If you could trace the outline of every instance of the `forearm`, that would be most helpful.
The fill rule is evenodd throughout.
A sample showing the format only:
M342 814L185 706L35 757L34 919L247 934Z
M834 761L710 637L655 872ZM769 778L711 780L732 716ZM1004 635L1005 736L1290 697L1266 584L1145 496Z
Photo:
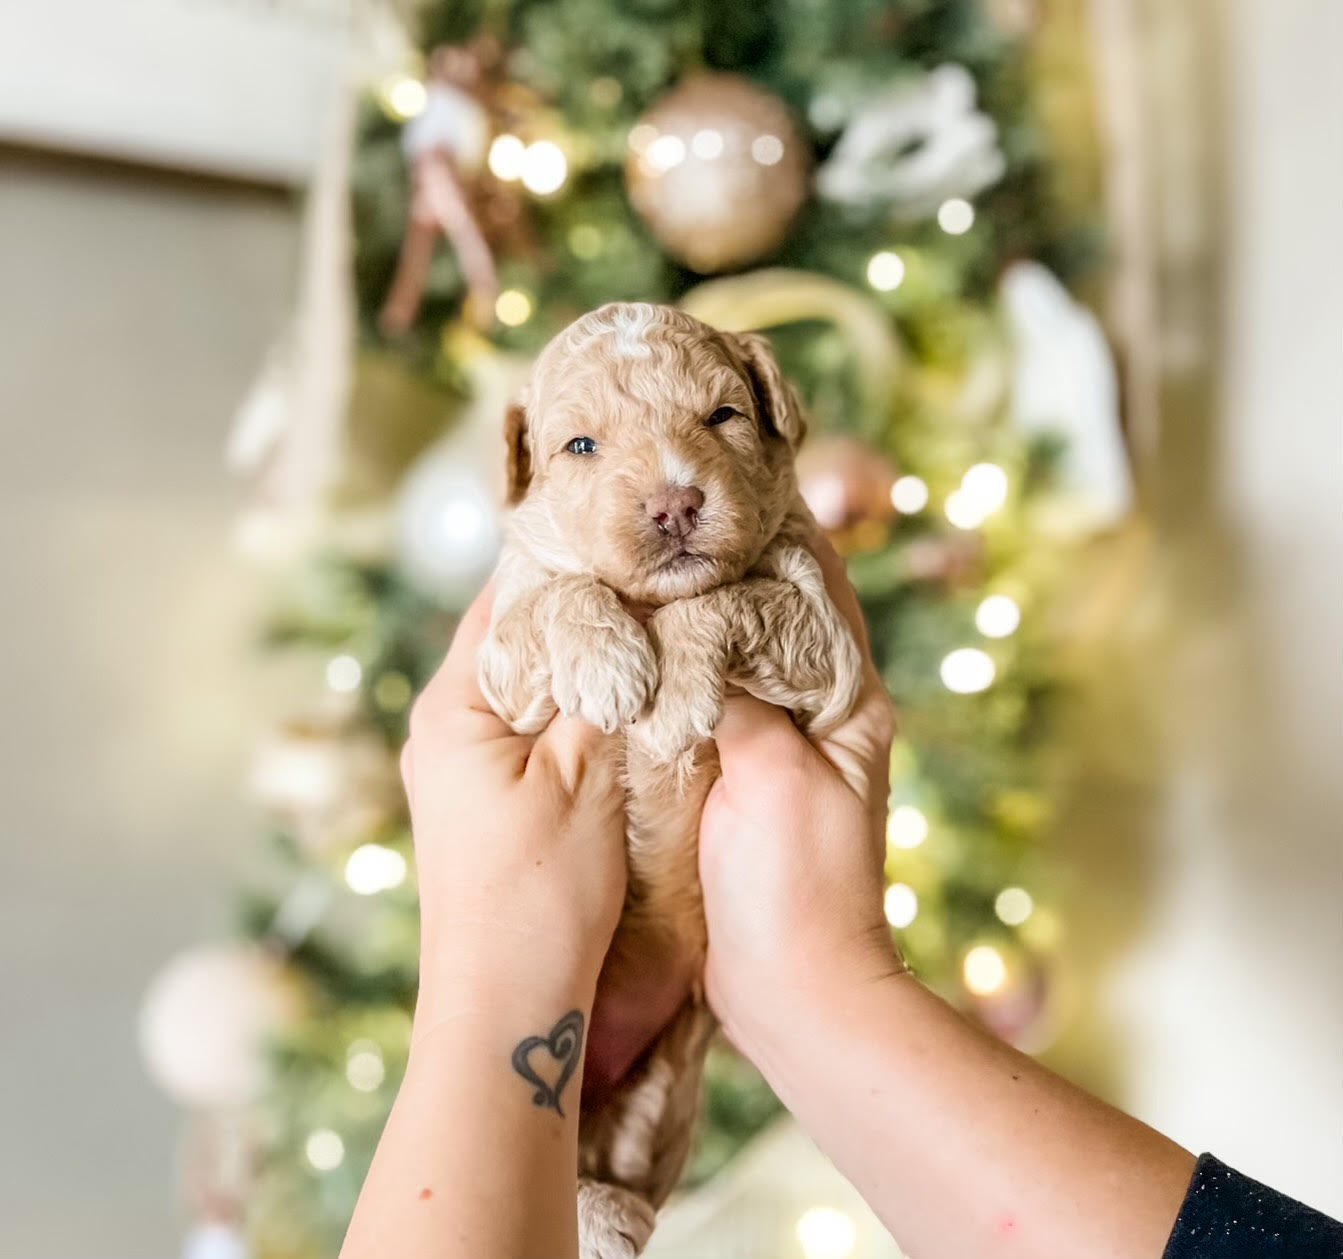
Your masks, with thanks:
M770 1082L804 1127L864 1196L904 1248L924 1259L1008 1256L1014 1259L1159 1259L1195 1166L1192 1156L1156 1132L1090 1096L968 1023L911 977L903 975L849 988L831 987L801 1002L785 1027L759 1037L758 1059Z
M583 1048L595 981L591 975L529 956L493 974L485 966L445 979L429 976L422 990L407 1073L370 1169L342 1253L342 1259L519 1259L560 1259L577 1255L576 1191L577 1132Z

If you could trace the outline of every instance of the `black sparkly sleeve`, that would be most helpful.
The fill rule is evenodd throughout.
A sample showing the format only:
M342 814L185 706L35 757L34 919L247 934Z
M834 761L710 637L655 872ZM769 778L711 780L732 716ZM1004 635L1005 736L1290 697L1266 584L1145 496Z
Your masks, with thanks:
M1231 1169L1209 1154L1201 1155L1164 1254L1164 1259L1343 1259L1343 1225Z

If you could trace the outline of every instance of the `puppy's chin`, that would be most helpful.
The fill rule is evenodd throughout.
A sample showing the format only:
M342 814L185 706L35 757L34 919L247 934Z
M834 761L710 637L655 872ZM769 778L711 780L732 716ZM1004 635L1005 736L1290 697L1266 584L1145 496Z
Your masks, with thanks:
M698 554L686 554L667 561L640 573L623 574L624 580L605 578L623 597L633 602L655 607L681 599L694 597L714 588L741 579L740 566L732 565L714 557Z

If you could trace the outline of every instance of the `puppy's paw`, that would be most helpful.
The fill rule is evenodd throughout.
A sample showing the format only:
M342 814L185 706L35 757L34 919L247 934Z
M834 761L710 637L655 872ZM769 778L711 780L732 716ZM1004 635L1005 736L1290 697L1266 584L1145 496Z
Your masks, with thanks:
M609 734L632 723L646 707L656 688L658 672L654 651L642 629L631 619L594 625L565 625L550 635L551 692L560 711L566 715L577 715Z
M578 1188L578 1226L581 1259L635 1259L643 1250L652 1234L656 1216L654 1207L644 1199L628 1189L589 1179L581 1179Z
M665 679L648 713L630 728L630 737L657 763L671 763L699 743L709 739L722 714L722 685L715 679L700 679L699 685L687 685L687 678L676 681Z
M518 734L535 734L544 729L554 715L555 707L543 662L538 658L526 658L521 653L511 652L491 637L482 645L477 660L477 679L482 693L494 712Z

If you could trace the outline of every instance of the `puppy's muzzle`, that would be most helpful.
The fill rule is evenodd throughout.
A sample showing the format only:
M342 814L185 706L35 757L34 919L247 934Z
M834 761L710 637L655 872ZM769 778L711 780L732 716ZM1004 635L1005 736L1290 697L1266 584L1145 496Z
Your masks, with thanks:
M649 497L645 504L645 510L661 536L682 540L688 537L698 526L700 510L704 503L704 493L697 487L669 487Z

